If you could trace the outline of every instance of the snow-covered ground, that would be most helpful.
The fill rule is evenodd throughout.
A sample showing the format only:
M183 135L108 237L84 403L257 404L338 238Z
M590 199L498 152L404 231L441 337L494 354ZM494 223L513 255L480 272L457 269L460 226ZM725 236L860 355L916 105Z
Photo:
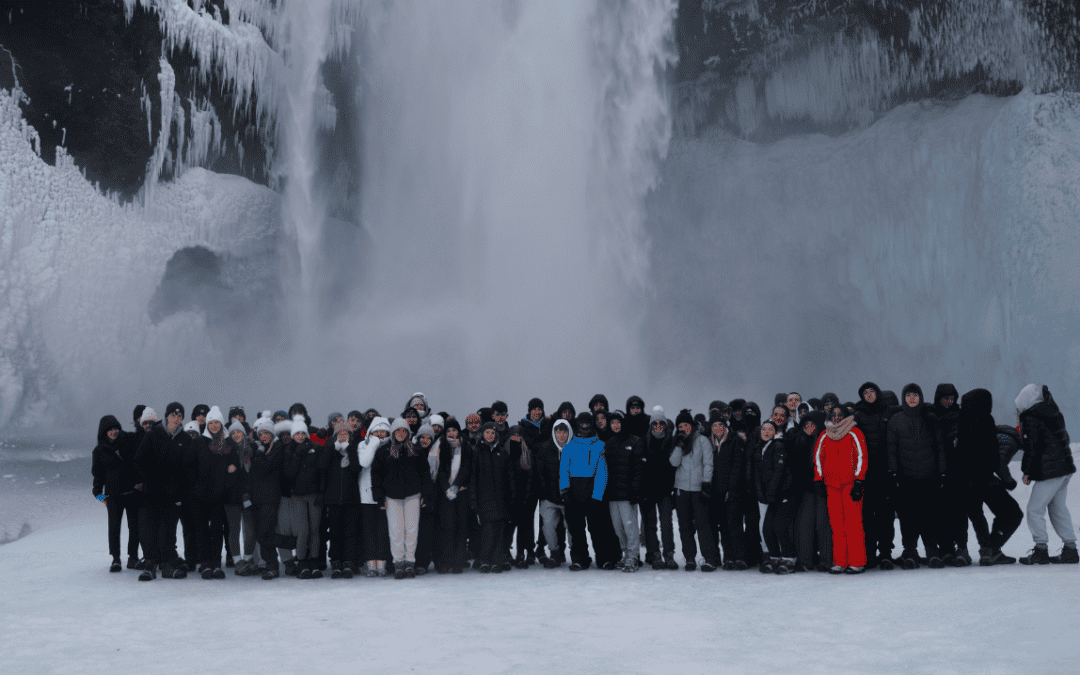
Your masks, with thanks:
M753 572L653 572L649 567L633 575L615 572L530 569L501 575L426 576L415 580L317 580L238 578L209 582L196 578L137 583L137 572L107 573L106 510L90 497L90 477L69 469L85 459L54 463L71 480L36 487L53 498L53 524L0 548L0 673L122 673L149 670L158 673L342 672L429 673L754 673L1067 673L1080 655L1075 629L1080 622L1080 566L1006 567L880 572L845 578L813 573L781 577ZM1004 550L1017 557L1032 545L1025 523ZM1080 524L1080 485L1073 485L1068 504ZM1024 507L1029 490L1021 484L1013 494ZM1061 545L1051 533L1052 554Z

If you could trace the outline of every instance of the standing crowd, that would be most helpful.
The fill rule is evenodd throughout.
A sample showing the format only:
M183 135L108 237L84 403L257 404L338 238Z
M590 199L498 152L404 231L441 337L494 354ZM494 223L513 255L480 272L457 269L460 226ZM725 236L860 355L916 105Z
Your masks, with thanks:
M626 400L625 412L610 409L605 395L595 395L582 413L565 401L550 416L538 397L528 402L525 416L513 425L501 400L464 417L464 428L452 414L432 411L424 394L414 393L398 417L384 417L375 409L329 414L325 428L314 427L303 403L275 413L265 411L250 425L244 410L196 405L186 423L184 406L170 402L160 419L151 407L136 406L132 433L110 414L101 419L92 461L93 493L107 508L111 572L121 572L121 524L127 514L127 568L141 570L140 581L200 574L203 579L224 579L222 555L238 576L320 578L329 568L331 578L378 577L412 578L429 572L460 574L469 567L487 574L538 565L582 571L594 564L602 570L675 569L675 519L686 571L747 570L781 574L806 571L858 574L867 569L969 566L968 522L976 533L980 566L1016 563L1001 550L1025 516L1009 492L1017 486L1008 464L1021 449L1023 481L1032 484L1026 515L1035 546L1021 564L1080 563L1065 493L1075 467L1063 418L1046 386L1027 385L1016 398L1018 427L995 424L991 392L976 388L960 397L953 384L940 384L929 403L916 383L904 386L900 399L869 381L859 388L857 402L842 403L832 392L805 401L797 392L777 394L767 419L752 400L712 401L705 415L683 410L673 420L635 395ZM1048 554L1047 514L1064 547L1055 557ZM903 550L892 556L898 519ZM177 553L178 524L185 556Z

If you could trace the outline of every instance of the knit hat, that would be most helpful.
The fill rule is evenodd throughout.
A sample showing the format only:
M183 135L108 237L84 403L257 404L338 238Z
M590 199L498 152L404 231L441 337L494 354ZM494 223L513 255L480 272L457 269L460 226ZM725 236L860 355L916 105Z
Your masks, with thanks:
M536 397L531 399L528 403L527 411L530 413L535 409L540 409L542 412L544 409L544 403L540 398Z
M274 412L272 418L275 424L276 424L282 421L288 421L289 417L286 411L282 410Z
M508 414L508 408L506 403L501 401L495 401L491 406L492 414Z
M380 416L376 416L371 422L368 428L368 438L376 431L381 430L390 433L391 429L388 420Z
M230 436L235 432L238 431L246 435L246 430L242 423L238 421L233 421L228 428L228 432Z
M617 420L621 423L625 421L626 415L622 410L616 410L608 413L608 419L609 425L611 421Z
M333 425L333 437L336 437L341 431L350 432L350 429L344 421L339 421Z
M197 421L192 420L186 423L183 427L184 432L193 432L199 435L200 431L199 425Z
M212 406L206 416L205 422L208 426L211 421L217 421L222 424L223 428L225 425L225 420L220 410L217 406Z
M788 393L777 393L774 397L774 407L786 404Z
M444 419L441 415L435 414L437 415L432 415L429 419L429 423L432 427L436 426L445 427L445 423Z
M275 435L279 435L283 433L287 433L291 435L292 422L285 420L281 420L273 425L273 432Z
M684 423L688 424L692 427L696 424L690 409L682 409L676 419L676 429L680 425Z
M327 428L336 428L334 421L335 419L340 418L344 419L344 415L339 412L332 412L328 416Z
M450 419L446 421L444 431L452 428L456 430L460 433L461 429L461 425L456 418L451 417Z
M659 405L655 405L652 409L651 419L651 423L655 423L657 421L666 421L667 419L665 415L663 407Z
M172 402L167 405L165 415L167 417L172 414L178 413L182 419L185 413L183 405L178 402Z
M588 438L595 434L595 426L592 414L588 412L582 411L575 420L574 427L576 435L584 438Z
M157 421L158 417L156 412L153 408L149 407L144 407L142 414L140 418L140 423L150 421Z
M210 408L207 404L198 404L192 409L191 416L191 420L196 420L200 416L204 416L208 413Z
M391 436L395 434L397 430L401 429L405 429L411 431L408 422L404 418L404 416L400 416L394 420L389 429Z
M305 422L305 418L299 414L294 416L290 428L290 435L295 435L298 433L308 434L308 428Z
M641 408L644 411L645 406L642 398L635 395L628 398L626 404L626 409L629 413L630 408L637 407Z
M256 433L266 431L271 434L275 434L275 424L269 415L264 415L258 419L255 425L255 429Z
M710 416L708 420L708 425L711 431L712 424L718 423L725 424L725 419L722 413L718 409L714 409L710 411Z
M434 439L436 434L430 424L425 424L421 426L416 435L418 439L420 436L427 435Z
M264 411L259 412L257 416L257 420L265 417L266 418L270 418L272 414L272 411L268 410L264 410Z
M141 404L135 406L133 413L133 420L136 424L137 427L141 421L142 415L146 407L146 406Z

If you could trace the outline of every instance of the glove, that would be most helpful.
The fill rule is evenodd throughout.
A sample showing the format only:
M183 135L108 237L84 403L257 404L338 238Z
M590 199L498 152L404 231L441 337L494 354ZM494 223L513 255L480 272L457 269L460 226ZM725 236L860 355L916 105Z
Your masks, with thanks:
M712 486L708 484L701 484L701 497L703 501L707 502L711 499Z
M816 494L823 497L827 496L827 492L826 487L823 481L816 481L814 486Z
M864 482L861 480L855 480L852 488L850 494L852 499L857 502L861 500L863 496L864 492Z
M455 500L458 492L458 486L452 485L447 489L446 494L447 499L452 501Z
M1010 478L1006 483L1005 481L1005 486L1008 491L1014 491L1017 486L1017 480Z
M104 494L100 494L96 496L96 499L100 502L104 502L106 498Z

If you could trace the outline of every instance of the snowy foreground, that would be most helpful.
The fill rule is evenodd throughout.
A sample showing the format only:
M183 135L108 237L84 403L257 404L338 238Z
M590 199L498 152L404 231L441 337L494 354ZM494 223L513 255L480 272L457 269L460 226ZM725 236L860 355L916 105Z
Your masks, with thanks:
M415 580L316 580L240 578L136 581L137 572L107 573L106 514L96 503L71 517L81 523L37 532L0 548L0 673L218 673L340 672L425 673L782 673L1068 673L1076 669L1080 620L1080 566L1008 567L879 572L844 578L810 572L781 578L749 572L614 572L529 569L501 575L426 576ZM1005 550L1016 557L1032 545L1024 524ZM1069 500L1073 514L1080 517L1080 485L1074 485ZM1024 506L1028 490L1022 485L1013 493ZM1052 554L1061 546L1051 533Z

